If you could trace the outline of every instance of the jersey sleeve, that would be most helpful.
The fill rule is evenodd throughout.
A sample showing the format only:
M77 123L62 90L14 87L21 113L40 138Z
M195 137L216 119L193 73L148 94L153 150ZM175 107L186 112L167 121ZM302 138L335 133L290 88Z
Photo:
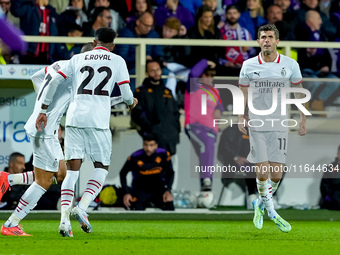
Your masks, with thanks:
M250 83L250 80L246 72L246 65L245 62L242 66L240 73L239 80L238 84L240 85L238 86L244 87L248 87Z
M290 82L294 85L297 85L301 83L302 81L302 77L299 65L298 64L295 60L294 63L292 66L292 74L290 78Z
M63 76L65 80L71 78L73 74L73 70L72 66L76 65L75 64L75 59L74 57L69 61L59 70L56 72L58 73L62 76Z
M33 82L34 88L36 92L40 91L40 90L42 86L45 75L47 68L47 67L45 68L40 70L33 74L31 78L32 82Z
M118 63L119 67L117 72L116 79L117 84L120 85L128 83L130 83L130 79L127 67L125 62L121 57L120 60ZM119 64L120 62L120 66Z

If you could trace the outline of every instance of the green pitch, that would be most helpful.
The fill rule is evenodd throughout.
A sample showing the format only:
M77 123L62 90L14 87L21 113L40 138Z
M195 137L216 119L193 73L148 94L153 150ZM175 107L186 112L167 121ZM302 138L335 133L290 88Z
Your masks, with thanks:
M215 254L305 254L309 255L320 254L340 254L340 221L291 221L292 231L287 234L283 233L270 221L265 221L263 229L259 231L254 228L251 221L214 221L192 220L188 216L188 220L94 220L90 219L94 233L86 234L82 232L77 221L72 221L74 238L62 238L57 231L59 224L59 220L25 220L21 222L25 232L34 235L30 237L16 237L0 236L0 254L42 254L46 255L55 254L71 255L76 254L169 254L173 255L180 254L202 254L206 255ZM49 217L45 214L44 219Z

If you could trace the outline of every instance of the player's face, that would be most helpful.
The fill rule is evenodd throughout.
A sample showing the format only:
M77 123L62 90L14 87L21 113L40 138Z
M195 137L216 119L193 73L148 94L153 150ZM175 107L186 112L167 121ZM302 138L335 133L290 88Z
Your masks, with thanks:
M25 158L21 156L18 156L14 162L10 162L10 166L13 170L14 175L15 174L18 173L22 173L25 168Z
M278 43L279 43L279 39L276 39L275 36L274 31L261 31L259 38L257 41L260 47L263 54L268 55L269 55L276 51Z
M157 81L161 79L162 71L160 65L156 62L152 62L148 64L147 69L147 76L152 78L153 80Z
M163 38L171 38L178 35L178 31L174 29L168 27L164 25L163 28L163 32L162 30L163 36Z
M143 144L143 150L144 150L146 155L149 156L151 156L155 151L158 147L158 143L157 145L156 141L144 141Z

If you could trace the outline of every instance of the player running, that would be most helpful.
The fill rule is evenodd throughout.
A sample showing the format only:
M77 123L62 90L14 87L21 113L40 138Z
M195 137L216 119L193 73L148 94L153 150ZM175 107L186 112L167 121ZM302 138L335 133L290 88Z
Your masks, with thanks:
M118 84L124 102L127 103L130 109L134 107L138 101L133 100L133 95L129 85L129 76L125 61L118 55L111 53L114 47L115 31L110 28L101 28L96 31L94 43L95 48L89 52L76 55L59 71L59 75L53 77L47 89L46 96L43 102L41 110L36 122L37 131L41 131L41 125L46 126L51 125L45 112L53 108L52 102L56 97L55 92L66 79L72 80L71 95L71 100L66 119L65 140L65 158L68 162L68 170L61 189L61 220L60 229L64 224L65 228L70 225L69 216L70 212L79 222L84 232L88 233L92 233L92 228L88 220L87 210L90 204L99 193L107 175L111 157L112 147L112 139L109 127L111 111L110 95L115 85ZM87 187L83 195L79 204L71 210L75 184L79 176L79 170L86 153L94 165L95 169L87 184Z
M252 106L249 111L249 119L260 120L249 127L250 145L250 152L248 159L251 163L255 163L257 167L257 188L260 195L259 198L253 201L254 213L255 211L253 222L256 229L261 229L263 225L264 208L266 208L269 217L279 228L282 232L289 232L292 226L280 216L274 209L272 197L278 186L282 176L282 167L286 160L287 145L288 137L288 128L283 126L281 121L287 118L281 114L281 90L290 86L302 88L302 77L298 63L294 60L277 52L277 46L279 42L279 32L274 25L265 25L259 28L257 41L261 49L261 51L259 55L244 62L240 73L239 84L244 95L246 104L248 94L248 88L252 88L249 92L252 97ZM273 113L265 116L254 114L254 109L259 110L270 110L275 100L276 90L277 92L277 108ZM303 107L300 111L300 115L301 119L300 124L299 135L304 136L307 132L305 115L302 110L308 113ZM239 130L245 134L247 133L243 123L247 123L243 115L239 115ZM295 93L295 98L303 98L306 96L302 93ZM276 166L280 171L267 171ZM266 121L266 119L275 119L275 121Z

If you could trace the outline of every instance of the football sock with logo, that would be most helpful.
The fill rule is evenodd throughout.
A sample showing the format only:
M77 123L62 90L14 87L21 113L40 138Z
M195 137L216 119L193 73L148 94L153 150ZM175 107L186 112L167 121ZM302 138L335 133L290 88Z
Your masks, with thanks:
M79 203L78 207L86 212L90 204L100 192L104 183L106 177L108 173L108 171L102 168L95 168L95 169L89 181L88 181L86 189Z

